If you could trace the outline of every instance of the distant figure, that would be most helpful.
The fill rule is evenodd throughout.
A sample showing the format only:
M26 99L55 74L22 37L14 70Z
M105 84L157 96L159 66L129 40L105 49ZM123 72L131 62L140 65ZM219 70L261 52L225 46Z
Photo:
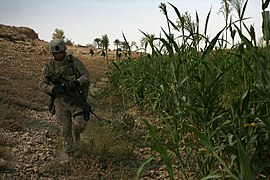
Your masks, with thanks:
M117 58L121 60L122 58L122 53L120 53L122 52L118 53Z
M104 50L102 50L101 53L102 58L104 61L105 55L106 55Z
M119 47L116 51L116 59L121 59L122 57L121 49Z
M94 52L92 48L91 48L89 52L91 57L92 58L94 54Z

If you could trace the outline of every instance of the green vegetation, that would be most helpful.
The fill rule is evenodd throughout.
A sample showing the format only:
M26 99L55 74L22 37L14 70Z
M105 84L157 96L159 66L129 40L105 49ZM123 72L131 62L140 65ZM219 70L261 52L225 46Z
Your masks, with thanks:
M62 39L65 41L66 45L74 45L74 42L72 42L72 39L65 38L65 34L63 30L61 29L56 28L53 33L52 35L52 39L57 39L55 38Z
M127 101L129 106L138 106L143 111L151 112L155 118L144 121L149 131L148 143L152 150L162 159L171 180L176 176L182 179L215 179L219 178L240 179L253 179L265 177L269 177L269 171L270 161L269 156L270 118L269 113L270 103L269 98L270 92L269 75L269 39L265 39L267 47L258 47L253 26L248 27L245 23L244 14L248 1L223 1L225 13L226 25L212 40L207 34L207 28L211 10L207 16L203 33L200 33L198 13L194 22L188 13L181 14L175 6L168 3L178 17L178 22L174 22L169 19L166 5L161 3L160 8L163 12L168 23L168 32L162 28L163 36L158 38L144 33L152 51L151 55L147 55L134 59L130 57L118 63L112 63L113 67L110 76L111 83L118 90L124 105ZM236 10L239 20L228 22L229 6ZM138 178L144 166L157 156L153 156L146 160L138 170ZM234 41L236 36L240 36L240 42L234 45ZM263 11L268 6L269 0L263 3ZM232 38L232 45L227 40L229 32ZM264 30L264 38L268 35L269 31ZM264 26L265 30L270 27ZM225 33L226 39L222 38ZM172 34L172 30L177 32Z
M269 41L269 28L266 8L270 1L263 2L264 32L265 47L257 43L253 26L247 27L244 14L248 1L233 1L222 1L224 6L220 10L224 15L226 23L224 28L211 39L207 33L211 10L206 18L204 29L202 34L198 25L200 21L198 13L194 22L188 13L181 14L176 7L168 3L179 19L175 23L170 19L166 4L161 3L160 8L166 18L168 31L162 28L163 38L142 32L145 36L141 41L142 47L151 49L151 54L144 53L141 57L132 58L130 48L137 45L131 42L130 47L124 36L125 42L114 41L115 46L129 52L125 53L126 57L105 67L112 67L108 73L111 85L103 90L91 95L91 100L101 117L112 120L112 124L103 127L97 120L89 121L89 127L83 135L83 148L84 158L73 161L70 165L59 168L58 164L52 164L47 171L57 177L59 173L68 172L77 175L92 174L93 179L129 179L135 177L137 172L137 178L150 175L144 172L148 170L160 171L162 161L171 179L254 179L269 178L270 159L269 144L270 125L269 112L269 70L270 66ZM15 46L5 54L6 50L2 50L3 57L7 60L2 62L0 96L0 125L13 131L22 130L26 128L37 129L46 128L55 133L60 133L54 124L50 125L45 120L25 117L25 113L29 110L41 112L46 111L48 97L38 89L39 76L43 63L50 58L49 54L41 55L41 49L36 50L26 46ZM139 108L144 119L130 117L121 119L122 113L134 106ZM109 38L105 34L102 39L96 38L95 41L98 47L105 48L109 46ZM239 20L230 21L230 13L232 9L236 10ZM4 157L8 153L1 150L0 157ZM235 44L236 36L240 36L240 42ZM134 152L143 151L138 158ZM152 150L144 149L146 143ZM140 161L142 157L147 157L144 162ZM3 137L0 145L5 145ZM57 144L60 150L62 144ZM146 134L143 127L147 128Z

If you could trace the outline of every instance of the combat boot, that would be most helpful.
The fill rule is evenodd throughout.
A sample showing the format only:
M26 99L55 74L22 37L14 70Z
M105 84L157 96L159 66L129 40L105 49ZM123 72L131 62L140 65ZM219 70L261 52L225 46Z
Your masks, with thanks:
M65 139L64 142L64 151L67 155L68 154L76 150L77 149L76 145L75 145L72 137L69 137Z

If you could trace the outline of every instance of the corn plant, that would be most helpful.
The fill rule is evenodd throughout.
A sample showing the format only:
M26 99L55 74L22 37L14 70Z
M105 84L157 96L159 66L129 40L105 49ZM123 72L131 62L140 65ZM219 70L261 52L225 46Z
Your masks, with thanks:
M110 74L111 82L123 95L125 102L129 101L134 105L139 106L142 111L149 111L158 116L152 122L144 120L149 132L149 146L156 151L166 166L170 179L174 179L176 172L183 179L216 179L220 178L241 179L254 179L268 176L270 164L269 153L269 134L270 130L269 111L269 53L267 48L261 48L257 47L254 28L245 24L244 12L249 1L245 1L244 6L235 4L240 19L227 24L211 39L207 34L208 23L210 19L211 9L206 18L204 32L200 34L199 21L199 16L196 12L196 20L192 21L188 13L181 14L175 6L168 3L179 19L176 23L171 21L165 4L161 4L160 8L165 15L169 32L162 28L163 37L151 37L146 33L142 32L145 37L152 40L150 44L152 53L135 59L130 58L118 63L113 63L113 70ZM227 44L227 40L223 39L223 35L229 28L233 39L237 34L241 40L237 47L234 43L230 49L224 49L224 44ZM145 164L150 163L154 155L143 163L139 168L137 178L139 178ZM263 8L269 4L268 0L263 4ZM172 168L175 164L177 168L177 172ZM245 30L249 36L244 35L243 30ZM158 124L160 128L156 128L153 124Z

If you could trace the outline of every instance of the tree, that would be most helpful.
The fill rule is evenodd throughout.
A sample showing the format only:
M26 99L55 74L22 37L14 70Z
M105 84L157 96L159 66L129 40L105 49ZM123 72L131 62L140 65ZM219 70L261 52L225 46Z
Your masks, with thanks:
M122 42L121 41L121 45L124 51L128 51L130 46L129 47L129 43L126 41Z
M148 36L148 42L151 48L153 54L154 51L155 53L154 49L155 45L154 47L155 34L148 34L147 38Z
M100 48L101 44L101 38L95 38L94 40L94 44L98 47L96 48Z
M53 33L52 35L52 39L56 39L56 38L64 40L65 38L64 31L61 29L56 28Z
M265 47L266 47L266 42L264 41L264 37L259 37L258 42L258 46L262 48Z
M114 42L115 47L116 45L116 58L119 59L120 59L121 55L121 53L119 53L120 48L119 50L118 46L119 47L121 42L120 41L119 39L115 39Z
M131 41L131 45L130 46L132 49L133 45L136 49L137 51L138 47L139 46L137 46L135 41Z
M66 45L74 45L74 41L73 43L72 39L70 39L66 38L65 41Z
M101 43L102 47L106 52L108 49L109 43L109 39L107 35L108 34L106 34L102 36Z
M141 42L141 46L143 49L144 47L145 53L148 45L148 38L146 37L142 37L140 41Z
M146 34L146 36L142 38L141 39L141 46L144 47L145 53L149 44L153 53L154 51L154 46L155 34Z
M121 43L119 39L115 39L114 42L115 47L116 45L116 48L117 50L120 44Z
M63 30L61 29L56 28L53 33L52 35L52 39L62 39L66 44L67 45L74 45L75 41L74 43L71 39L65 38L65 34Z
M109 43L109 39L107 35L108 34L106 34L102 36L101 42L103 50L105 50L106 54L106 58L108 58L107 55Z

